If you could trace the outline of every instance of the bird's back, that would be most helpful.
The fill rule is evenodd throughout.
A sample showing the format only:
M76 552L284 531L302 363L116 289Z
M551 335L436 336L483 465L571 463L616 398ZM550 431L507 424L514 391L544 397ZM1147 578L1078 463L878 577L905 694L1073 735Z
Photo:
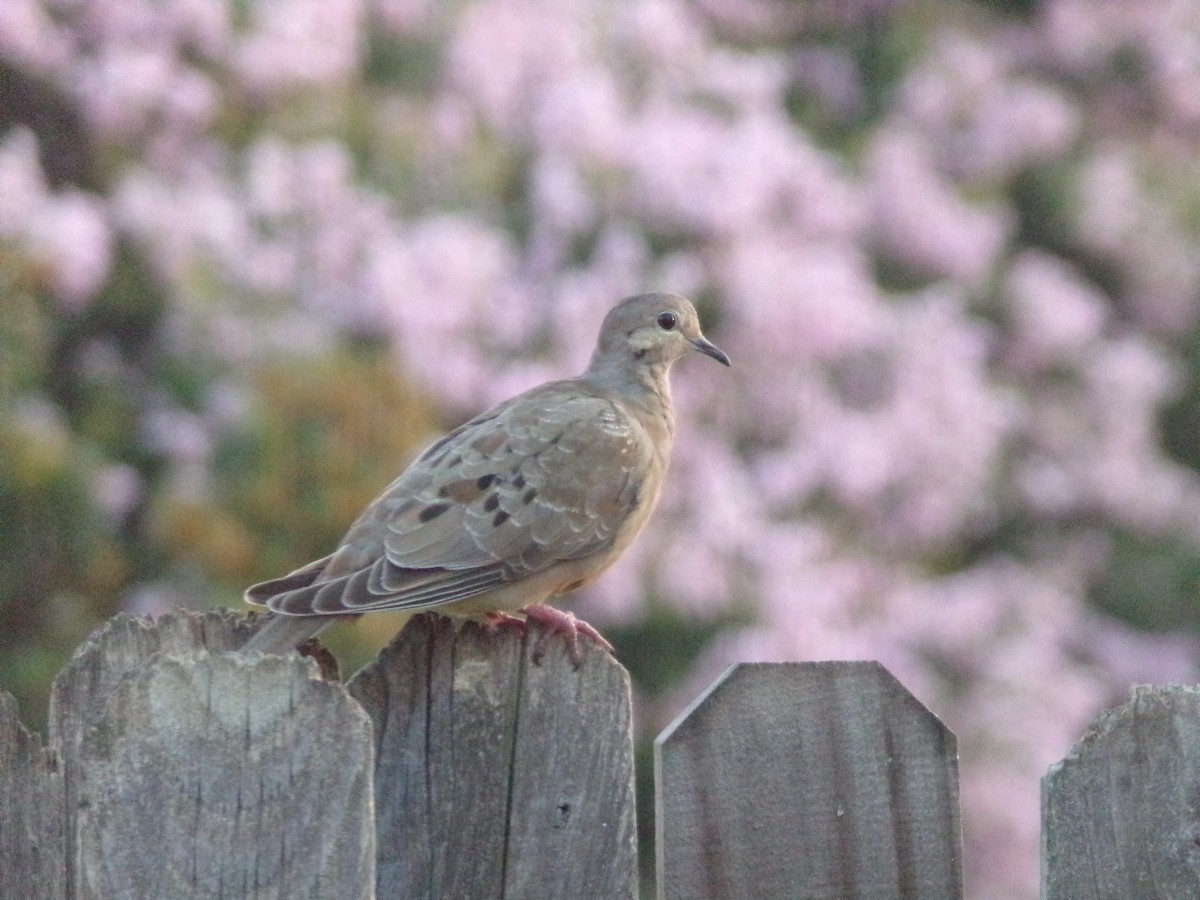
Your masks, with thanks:
M520 395L467 422L432 445L365 510L330 557L289 576L251 588L253 600L278 611L295 615L361 612L373 609L420 609L452 605L572 561L592 559L595 577L629 543L648 517L658 497L665 463L662 439L651 431L662 426L662 409L647 423L644 411L580 378L550 383Z

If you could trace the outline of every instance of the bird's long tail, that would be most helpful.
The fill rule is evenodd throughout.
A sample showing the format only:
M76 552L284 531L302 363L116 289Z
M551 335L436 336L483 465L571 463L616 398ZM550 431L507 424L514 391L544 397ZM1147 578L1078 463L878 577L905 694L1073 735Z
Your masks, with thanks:
M334 622L336 617L324 616L296 616L272 614L243 647L243 652L255 652L285 654L294 650L296 646L314 636L327 626Z

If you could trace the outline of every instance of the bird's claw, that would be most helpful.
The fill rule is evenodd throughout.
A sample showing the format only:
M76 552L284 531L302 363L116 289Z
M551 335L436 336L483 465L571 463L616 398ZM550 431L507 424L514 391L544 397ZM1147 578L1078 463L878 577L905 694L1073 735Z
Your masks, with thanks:
M535 664L539 664L544 656L549 639L557 633L566 636L568 655L574 668L578 669L582 663L582 650L579 639L579 635L584 635L608 653L614 653L614 648L594 627L570 613L547 605L540 604L520 610L525 614L527 620L539 623L543 628L534 645L531 657Z

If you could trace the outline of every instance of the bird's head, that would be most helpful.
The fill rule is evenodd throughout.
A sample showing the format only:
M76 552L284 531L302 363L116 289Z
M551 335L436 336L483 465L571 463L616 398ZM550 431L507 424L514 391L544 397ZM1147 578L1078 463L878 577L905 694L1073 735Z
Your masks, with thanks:
M697 314L691 302L682 296L666 293L648 293L623 300L608 313L603 323L590 370L637 367L666 368L691 350L698 351L729 367L730 361L727 355L704 337L701 331Z

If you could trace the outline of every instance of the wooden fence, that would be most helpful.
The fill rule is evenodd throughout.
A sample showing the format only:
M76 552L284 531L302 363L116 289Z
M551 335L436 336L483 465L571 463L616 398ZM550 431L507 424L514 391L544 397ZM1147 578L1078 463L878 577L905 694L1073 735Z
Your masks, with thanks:
M454 630L440 617L418 617L380 657L345 685L321 679L312 660L232 654L247 637L245 621L228 613L172 615L157 622L118 616L82 648L54 684L47 744L20 727L12 698L0 693L0 899L115 898L393 898L559 900L637 897L639 880L634 817L632 725L628 676L612 658L590 648L576 671L555 642L539 666L530 661L527 641L510 631ZM746 664L731 668L657 739L655 751L658 896L667 900L810 898L955 898L963 896L955 737L877 663ZM1043 782L1043 897L1057 900L1200 897L1200 694L1195 687L1136 688L1128 704L1103 716Z

